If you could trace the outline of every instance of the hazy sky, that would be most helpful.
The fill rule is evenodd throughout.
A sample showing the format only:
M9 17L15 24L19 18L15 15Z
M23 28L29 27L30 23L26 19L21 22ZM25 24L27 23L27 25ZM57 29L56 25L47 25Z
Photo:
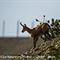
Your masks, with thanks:
M31 26L31 22L37 18L40 20L44 19L43 18L43 15L46 15L46 19L50 19L53 18L57 19L58 18L59 20L60 16L60 0L0 0L0 36L2 36L2 23L4 19L6 24L5 25L5 36L16 36L17 34L16 35L17 29L17 21L19 20L23 22L21 23L26 23L30 28ZM28 35L29 37L29 34L27 33L21 33L21 28L23 27L19 26L20 30L19 36L24 36Z

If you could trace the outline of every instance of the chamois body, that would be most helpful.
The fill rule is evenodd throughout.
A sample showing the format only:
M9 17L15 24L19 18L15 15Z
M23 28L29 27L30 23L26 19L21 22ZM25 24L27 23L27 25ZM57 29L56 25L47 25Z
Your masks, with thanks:
M22 31L23 32L27 31L31 36L33 39L34 49L36 47L36 43L40 35L41 36L43 34L44 34L46 38L46 33L49 37L50 36L48 32L50 27L47 23L45 23L41 24L36 30L36 27L32 29L26 26L26 24L23 25L20 23L23 28Z

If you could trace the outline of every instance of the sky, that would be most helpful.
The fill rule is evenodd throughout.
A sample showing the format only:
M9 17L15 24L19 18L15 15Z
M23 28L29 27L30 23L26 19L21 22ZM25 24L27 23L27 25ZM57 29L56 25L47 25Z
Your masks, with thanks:
M10 37L9 36L11 37L14 36L16 37L17 35L17 21L22 22L24 25L24 23L29 27L31 28L31 24L34 20L35 24L34 22L35 26L37 24L35 20L36 18L40 20L41 22L43 19L43 15L46 15L45 20L51 20L52 18L56 19L60 19L60 0L0 0L0 36L2 36L2 29L3 21L5 21L5 31L4 36ZM26 32L24 33L21 32L22 28L19 24L19 36L29 36L31 35Z

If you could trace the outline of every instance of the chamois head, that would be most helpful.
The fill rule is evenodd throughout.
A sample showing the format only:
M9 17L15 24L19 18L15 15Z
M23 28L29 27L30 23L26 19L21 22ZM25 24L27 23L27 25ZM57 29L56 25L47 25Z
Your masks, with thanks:
M23 27L22 32L25 32L26 30L26 26L27 28L26 24L23 25L20 21L20 25Z

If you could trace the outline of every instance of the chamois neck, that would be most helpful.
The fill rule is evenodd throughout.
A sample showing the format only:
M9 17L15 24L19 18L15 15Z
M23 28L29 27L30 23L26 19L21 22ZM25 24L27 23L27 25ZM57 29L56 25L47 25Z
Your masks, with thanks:
M27 27L26 26L26 31L31 34L32 33L32 29Z

